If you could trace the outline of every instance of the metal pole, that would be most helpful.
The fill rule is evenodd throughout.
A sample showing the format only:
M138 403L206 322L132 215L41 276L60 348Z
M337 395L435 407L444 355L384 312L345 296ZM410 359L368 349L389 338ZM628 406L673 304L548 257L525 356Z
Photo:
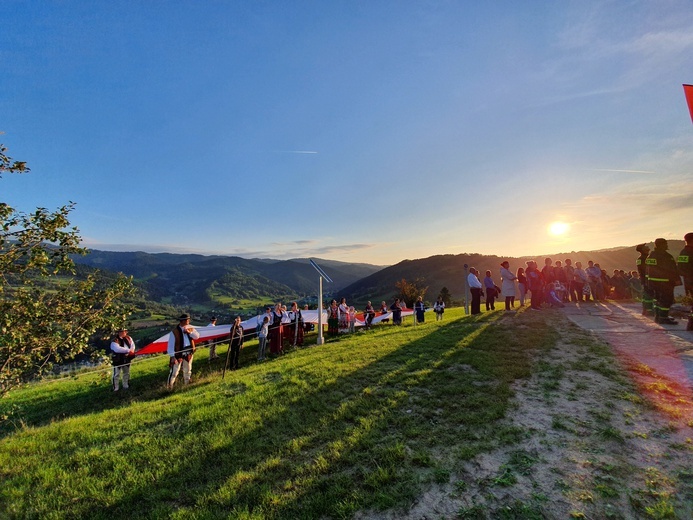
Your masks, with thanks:
M469 307L468 309L469 301L469 296L468 273L468 264L464 264L464 269L465 273L464 277L465 299L465 314L468 315L469 313Z
M323 306L323 291L322 286L323 278L321 275L319 278L319 286L318 309L318 335L316 343L318 345L324 345L323 330L322 318Z
M226 370L228 365L230 355L232 347L235 326L235 322L231 329L230 339L229 340L229 344L227 352L223 369L222 374L222 380L224 379Z

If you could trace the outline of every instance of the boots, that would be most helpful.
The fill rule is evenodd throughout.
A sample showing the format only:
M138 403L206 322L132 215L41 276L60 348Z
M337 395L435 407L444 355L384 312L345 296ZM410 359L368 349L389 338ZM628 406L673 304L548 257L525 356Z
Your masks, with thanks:
M668 310L656 309L656 315L655 322L660 324L675 325L679 322L668 315Z

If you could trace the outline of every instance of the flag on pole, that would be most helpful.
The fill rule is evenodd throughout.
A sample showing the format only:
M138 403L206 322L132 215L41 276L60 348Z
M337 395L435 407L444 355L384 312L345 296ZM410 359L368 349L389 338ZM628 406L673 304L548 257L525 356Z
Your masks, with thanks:
M683 86L688 106L692 121L693 123L693 85L685 84Z

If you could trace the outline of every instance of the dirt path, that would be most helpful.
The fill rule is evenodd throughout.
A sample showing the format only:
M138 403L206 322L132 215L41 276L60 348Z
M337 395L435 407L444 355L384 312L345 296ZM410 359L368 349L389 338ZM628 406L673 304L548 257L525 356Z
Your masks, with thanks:
M588 307L566 307L564 314L575 324L565 321L559 344L538 361L533 377L516 387L516 409L506 420L524 431L524 440L517 444L485 454L463 465L447 484L433 487L405 514L368 515L367 518L409 519L472 518L587 518L591 519L672 518L693 519L693 402L691 398L690 367L683 359L692 347L691 342L666 332L638 316L637 310L608 305Z

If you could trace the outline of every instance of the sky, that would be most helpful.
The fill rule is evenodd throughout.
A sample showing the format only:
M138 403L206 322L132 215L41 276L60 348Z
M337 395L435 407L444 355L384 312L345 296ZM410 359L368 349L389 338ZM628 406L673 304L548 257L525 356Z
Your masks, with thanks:
M27 162L31 173L0 177L0 200L23 212L77 203L70 217L87 247L101 250L218 254L277 259L308 257L383 265L440 254L480 253L502 256L528 256L633 245L660 237L679 239L693 228L693 126L681 84L693 82L693 5L689 0L547 1L261 0L41 1L3 0L3 22L0 36L0 139L13 159Z

